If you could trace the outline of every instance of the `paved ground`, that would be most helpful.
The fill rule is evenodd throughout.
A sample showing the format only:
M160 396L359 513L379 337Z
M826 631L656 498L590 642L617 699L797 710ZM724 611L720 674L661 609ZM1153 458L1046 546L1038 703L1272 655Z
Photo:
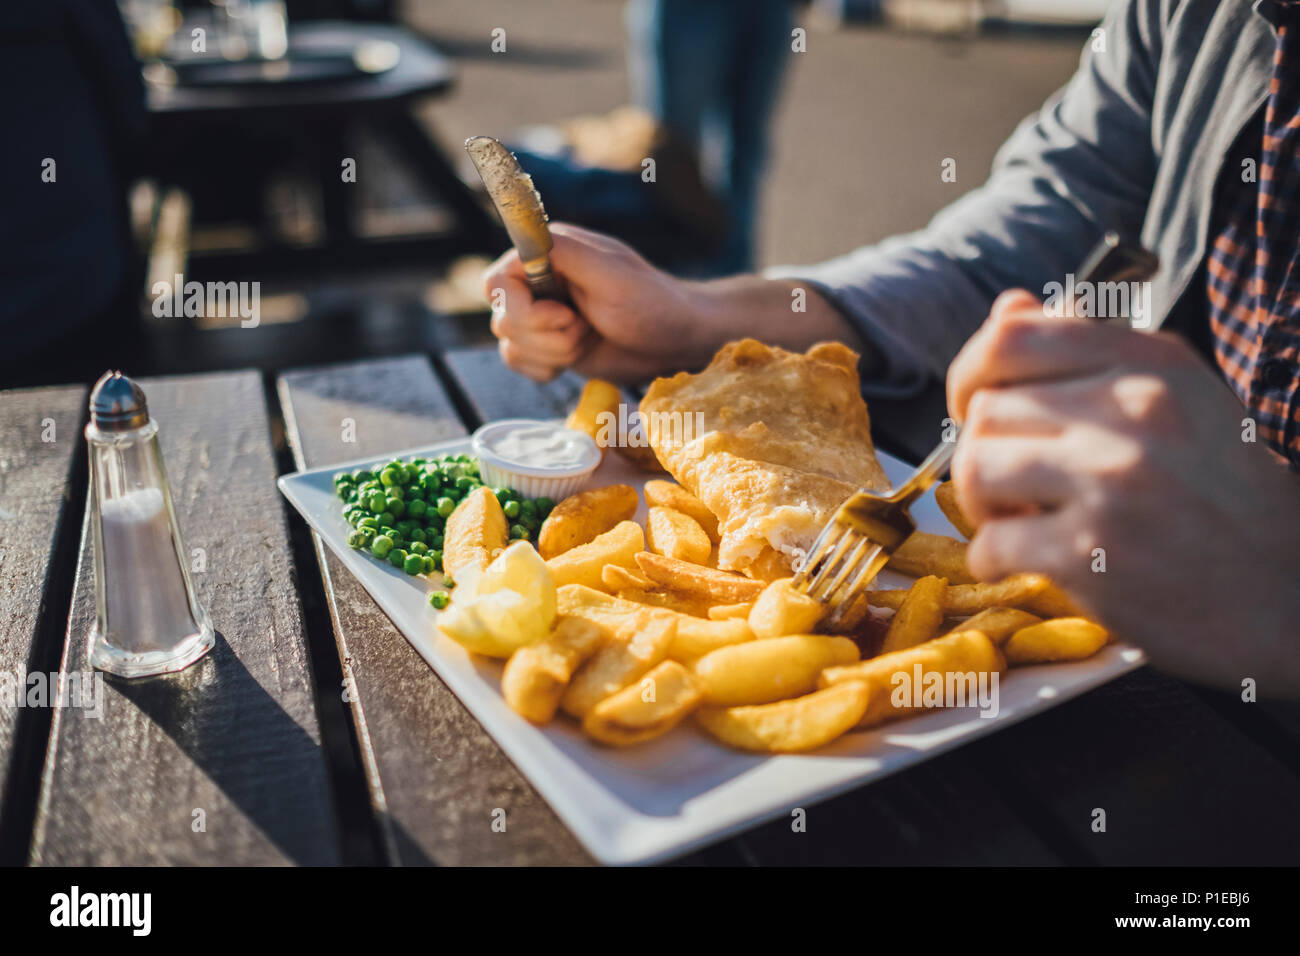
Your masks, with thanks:
M923 225L934 212L985 178L996 148L1022 117L1036 109L1074 71L1083 35L1004 34L956 40L907 35L875 27L828 31L809 24L808 50L793 57L774 132L774 161L765 187L761 256L764 263L815 261L866 242ZM457 91L424 110L446 142L454 145L473 133L506 134L521 125L611 109L629 99L624 66L623 4L614 0L408 0L407 17L454 56L461 75ZM957 161L957 183L940 182L940 163L949 156ZM490 52L492 29L506 30L506 53ZM806 21L807 7L799 7L795 17Z

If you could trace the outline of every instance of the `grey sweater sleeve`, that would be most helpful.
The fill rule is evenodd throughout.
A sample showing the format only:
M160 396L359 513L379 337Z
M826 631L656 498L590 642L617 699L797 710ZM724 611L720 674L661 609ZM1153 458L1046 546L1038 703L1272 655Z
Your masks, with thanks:
M868 394L899 397L915 393L935 378L942 380L953 357L984 319L994 298L1007 288L1023 287L1042 295L1043 286L1075 268L1106 229L1134 236L1140 231L1156 166L1151 113L1163 29L1162 0L1130 0L1116 5L1086 45L1078 72L1034 115L1023 121L997 155L989 180L940 212L922 231L886 240L818 265L770 268L766 276L806 282L830 300L881 353L885 360L884 374L863 385Z

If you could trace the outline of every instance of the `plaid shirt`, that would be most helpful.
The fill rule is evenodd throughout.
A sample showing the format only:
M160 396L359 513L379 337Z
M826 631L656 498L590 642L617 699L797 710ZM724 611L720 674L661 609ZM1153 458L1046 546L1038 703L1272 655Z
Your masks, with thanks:
M1240 157L1230 157L1219 187L1218 218L1222 224L1207 259L1207 288L1215 357L1227 380L1257 423L1258 437L1294 465L1300 465L1300 246L1300 2L1277 3L1277 41L1270 89L1263 116L1262 141L1258 140L1257 182L1246 181Z

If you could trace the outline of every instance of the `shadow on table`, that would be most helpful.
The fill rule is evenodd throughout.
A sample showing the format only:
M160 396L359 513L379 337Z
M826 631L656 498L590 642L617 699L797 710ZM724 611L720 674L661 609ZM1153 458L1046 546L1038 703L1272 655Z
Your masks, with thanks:
M104 675L115 691L149 717L212 782L291 862L311 865L338 861L336 849L322 845L320 821L327 818L331 838L335 837L334 812L319 741L313 739L255 679L219 630L214 648L207 658L188 670L161 680L125 680Z

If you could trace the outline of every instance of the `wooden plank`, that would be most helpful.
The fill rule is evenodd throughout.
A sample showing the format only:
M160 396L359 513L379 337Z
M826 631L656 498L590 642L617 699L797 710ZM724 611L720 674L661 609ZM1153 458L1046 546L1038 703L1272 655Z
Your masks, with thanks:
M47 674L57 666L59 647L75 565L76 525L82 497L69 495L74 466L84 470L80 425L86 408L87 390L79 386L0 392L0 592L4 597L0 612L0 695L0 777L0 863L19 863L25 858L50 719L50 709L12 706L20 692L25 705L28 675Z
M571 372L563 373L551 382L543 385L510 371L503 366L495 347L478 347L449 350L441 358L475 419L474 425L510 417L563 418L575 406L584 383L583 377Z
M387 860L406 864L553 864L589 862L588 855L481 727L405 639L354 578L317 538L316 547L345 676L351 683L349 705ZM407 357L288 372L279 378L279 393L288 436L298 467L307 468L428 444L467 433L448 396L424 357ZM504 834L492 830L494 808L506 809L508 825ZM352 419L354 441L344 441L344 419Z
M956 754L940 761L806 809L808 829L792 830L790 819L777 819L719 847L678 860L686 864L714 859L719 852L733 854L737 863L822 863L1051 865L1060 858L1006 803L978 765ZM562 417L572 408L581 389L582 378L565 373L554 382L542 386L506 369L493 348L451 350L443 358L466 402L479 421L510 417Z
M217 646L202 660L179 674L148 680L103 679L102 716L77 708L55 712L30 858L33 863L55 865L208 864L331 864L339 861L338 835L316 712L302 616L268 434L267 411L259 373L250 371L142 381L158 425L185 547L204 550L206 569L193 575L199 597L218 630ZM87 525L83 530L81 557L62 664L63 675L84 671L94 613L92 547Z

